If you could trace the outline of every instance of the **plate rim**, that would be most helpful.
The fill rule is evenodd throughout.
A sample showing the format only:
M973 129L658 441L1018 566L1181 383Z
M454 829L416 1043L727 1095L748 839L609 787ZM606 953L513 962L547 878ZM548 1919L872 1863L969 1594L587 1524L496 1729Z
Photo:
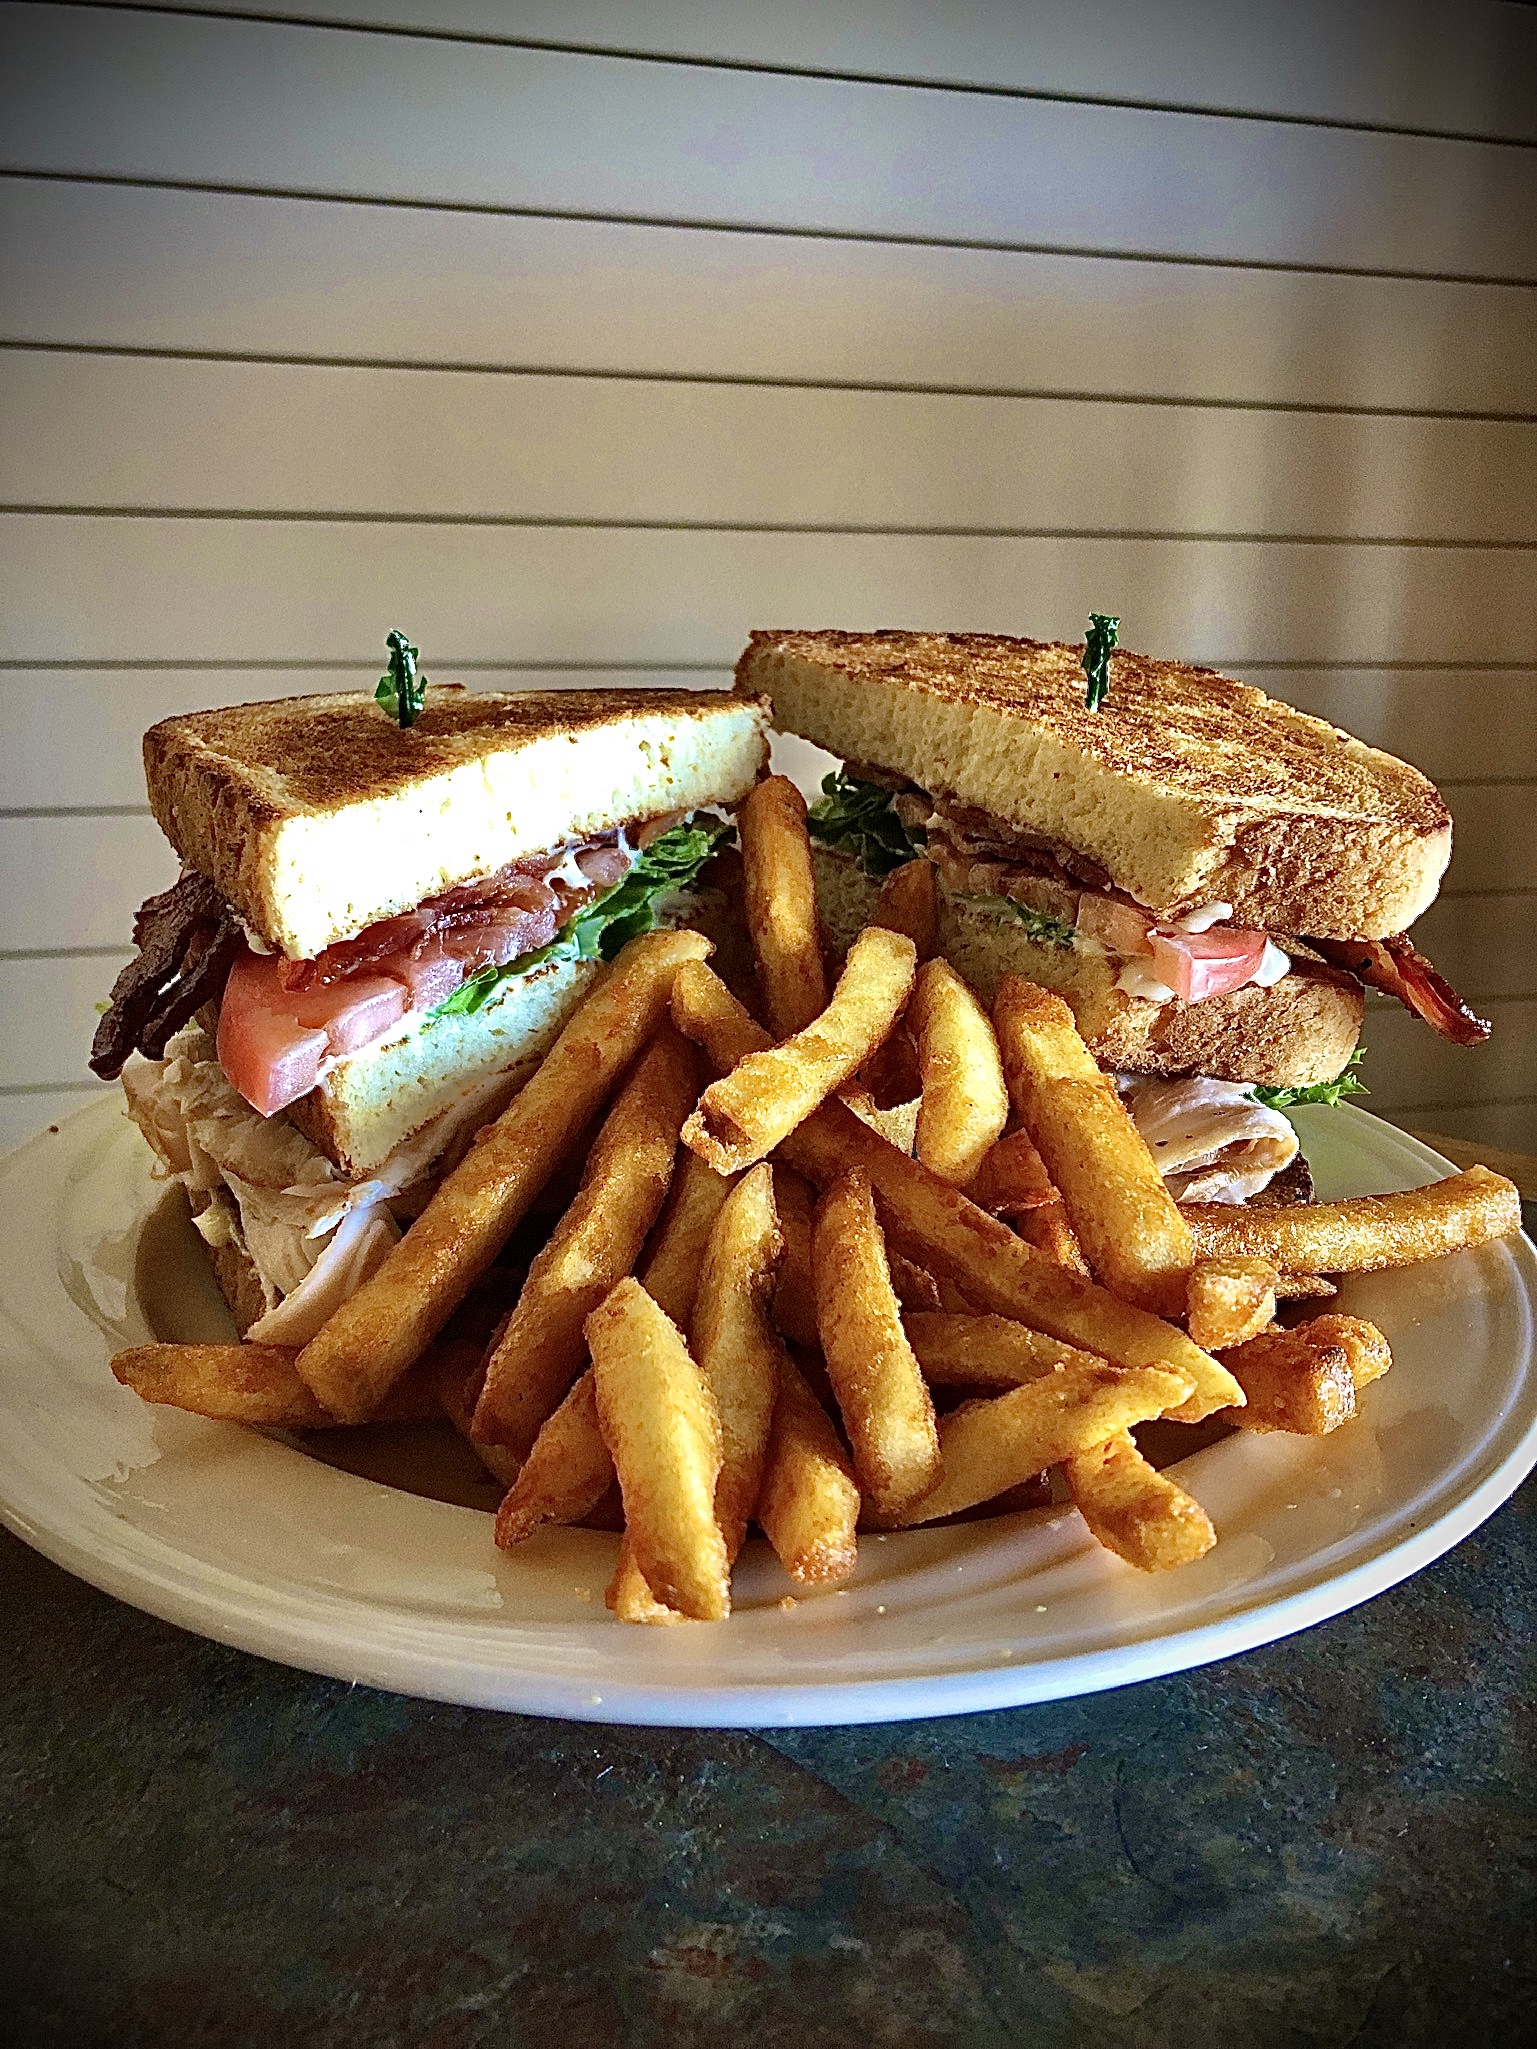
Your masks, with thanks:
M445 1703L595 1723L736 1729L865 1725L990 1711L1080 1697L1189 1670L1275 1642L1373 1599L1446 1554L1508 1499L1537 1462L1537 1385L1534 1380L1521 1427L1515 1410L1494 1419L1465 1464L1485 1467L1484 1451L1500 1445L1493 1465L1464 1485L1455 1467L1434 1482L1433 1502L1448 1485L1452 1496L1419 1527L1372 1546L1359 1561L1252 1607L1120 1643L1049 1658L960 1666L942 1673L804 1684L724 1678L706 1689L631 1676L611 1681L454 1662L451 1637L465 1628L457 1618L439 1618L427 1639L408 1647L339 1639L332 1612L353 1613L359 1631L381 1619L352 1599L305 1597L203 1560L188 1584L41 1523L5 1496L0 1498L0 1522L42 1556L109 1595L191 1633L322 1676ZM1332 1113L1390 1133L1410 1164L1444 1172L1456 1170L1422 1140L1350 1104ZM1537 1256L1524 1234L1514 1240L1512 1282L1521 1290L1528 1366L1532 1359ZM104 1096L61 1122L78 1137L118 1112L117 1098ZM42 1132L0 1159L4 1170L51 1135ZM189 1555L162 1539L146 1538L172 1565ZM255 1611L258 1599L278 1606L265 1619ZM409 1676L398 1668L403 1655L413 1663ZM223 1581L238 1582L234 1604Z

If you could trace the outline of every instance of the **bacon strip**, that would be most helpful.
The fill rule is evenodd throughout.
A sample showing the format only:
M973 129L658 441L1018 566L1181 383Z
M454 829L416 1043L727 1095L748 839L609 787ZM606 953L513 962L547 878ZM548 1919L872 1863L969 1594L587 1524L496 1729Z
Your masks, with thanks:
M136 1048L152 1058L162 1058L167 1042L203 1004L218 996L245 939L222 897L204 877L189 871L169 890L147 900L136 913L133 936L140 953L119 974L93 1039L89 1065L102 1079L115 1079Z
M1343 940L1310 938L1303 942L1336 966L1343 967L1370 985L1396 998L1447 1040L1467 1047L1487 1041L1492 1029L1490 1022L1477 1016L1446 980L1403 934L1380 940Z

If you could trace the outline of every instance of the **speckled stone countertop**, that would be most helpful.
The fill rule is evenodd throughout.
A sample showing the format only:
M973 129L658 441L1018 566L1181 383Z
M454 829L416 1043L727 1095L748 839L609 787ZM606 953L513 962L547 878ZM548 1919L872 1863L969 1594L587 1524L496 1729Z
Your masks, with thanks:
M1197 1671L1078 1701L957 1719L775 1735L611 1729L438 1706L315 1678L188 1635L95 1592L0 1533L0 1786L0 2037L22 2049L215 2049L248 2044L359 2049L569 2049L795 2043L797 2049L1029 2044L1395 2049L1463 2030L1478 2045L1526 2040L1537 1980L1532 1623L1537 1612L1537 1478L1453 1554L1365 1607L1270 1648Z

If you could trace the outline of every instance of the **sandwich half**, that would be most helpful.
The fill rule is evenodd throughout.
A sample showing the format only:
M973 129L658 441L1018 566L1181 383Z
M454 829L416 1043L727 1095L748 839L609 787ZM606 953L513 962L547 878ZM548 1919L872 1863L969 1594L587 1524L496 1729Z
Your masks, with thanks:
M145 735L150 807L184 865L179 882L140 908L133 933L140 952L118 978L91 1052L95 1072L123 1078L131 1112L171 1173L182 1179L243 1335L302 1344L395 1241L401 1216L530 1073L599 969L632 935L698 912L710 865L733 832L726 816L764 771L767 705L740 694L654 691L494 694L434 685L415 725L404 729L365 693L281 700L169 719Z
M1088 708L1082 646L985 635L768 631L754 634L736 669L740 692L772 698L775 724L843 758L812 813L822 913L837 946L872 915L883 874L921 854L938 870L941 950L989 1001L1002 974L1019 973L1064 995L1101 1067L1129 1078L1127 1092L1183 1196L1244 1200L1295 1157L1296 1143L1276 1101L1348 1091L1368 983L1390 990L1449 1036L1470 1044L1488 1032L1402 935L1434 898L1451 852L1451 820L1433 784L1408 764L1216 672L1118 651L1102 706Z

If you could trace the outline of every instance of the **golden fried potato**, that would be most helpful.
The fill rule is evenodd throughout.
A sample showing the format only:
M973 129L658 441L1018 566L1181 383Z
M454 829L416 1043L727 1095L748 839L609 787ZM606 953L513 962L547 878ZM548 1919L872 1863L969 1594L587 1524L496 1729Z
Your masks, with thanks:
M722 1620L729 1612L729 1560L714 1506L722 1459L721 1425L712 1393L676 1328L633 1277L619 1282L586 1320L585 1335L592 1355L600 1426L620 1481L628 1546L656 1601L698 1620Z
M1278 1275L1273 1264L1262 1259L1231 1257L1220 1259L1199 1259L1192 1268L1187 1289L1187 1327L1194 1342L1206 1350L1214 1352L1237 1345L1265 1330L1274 1321Z
M942 1475L937 1484L900 1517L904 1526L933 1521L986 1501L1135 1424L1175 1409L1188 1399L1194 1385L1186 1375L1161 1367L1117 1368L1095 1359L1053 1367L1045 1374L1003 1394L963 1404L940 1421Z
M1224 1361L1245 1390L1246 1406L1231 1418L1242 1428L1255 1431L1282 1431L1309 1436L1327 1435L1356 1414L1355 1385L1350 1364L1350 1352L1328 1332L1318 1333L1310 1322L1289 1330L1270 1330L1223 1354Z
M681 1125L690 1110L699 1081L693 1048L670 1025L665 1025L635 1067L597 1136L576 1197L531 1266L522 1292L490 1356L474 1422L474 1436L527 1457L543 1424L562 1400L583 1365L583 1322L617 1280L629 1273L668 1193Z
M1255 1211L1240 1205L1188 1205L1183 1208L1201 1256L1244 1256L1266 1258L1286 1275L1356 1273L1411 1264L1488 1242L1521 1229L1520 1196L1515 1184L1479 1165L1414 1190L1323 1204L1306 1204Z
M1173 1326L1136 1308L1025 1246L1007 1226L882 1139L841 1103L828 1102L784 1143L784 1157L813 1183L825 1188L850 1166L862 1167L870 1177L889 1236L901 1251L938 1278L952 1280L976 1308L1010 1317L1125 1366L1161 1363L1185 1374L1198 1390L1180 1420L1191 1421L1241 1402L1243 1392L1230 1373ZM765 1032L708 968L699 962L678 972L672 1014L680 1029L702 1047L717 1069L727 1068L769 1042Z
M417 1371L428 1371L442 1411L458 1433L468 1442L486 1471L508 1488L517 1478L522 1462L516 1455L502 1447L477 1443L472 1436L474 1409L484 1377L484 1347L455 1343L434 1348L404 1379L408 1382Z
M925 961L935 953L937 946L938 906L937 873L932 863L920 856L889 873L882 881L870 922L907 935L914 943L919 961Z
M637 1272L642 1284L679 1329L688 1329L706 1244L720 1210L733 1185L732 1178L719 1175L689 1148L681 1147L666 1205L649 1239Z
M420 1355L488 1267L588 1122L665 1016L677 968L685 961L704 962L710 943L697 933L660 930L632 940L574 1014L535 1073L498 1119L486 1127L459 1165L441 1181L427 1206L385 1260L300 1353L298 1370L324 1407L347 1421L373 1414L385 1392Z
M1168 1570L1197 1560L1216 1543L1216 1532L1201 1504L1142 1457L1130 1435L1123 1429L1104 1442L1063 1461L1063 1472L1070 1496L1096 1539L1131 1565L1148 1572Z
M783 1345L770 1320L770 1304L785 1244L775 1208L773 1170L761 1162L732 1189L717 1218L706 1249L690 1327L690 1349L715 1399L722 1435L723 1459L716 1491L716 1513L730 1563L737 1557L760 1492L782 1369L788 1364Z
M861 1502L852 1467L831 1421L792 1362L787 1357L781 1361L781 1379L763 1482L755 1514L788 1575L802 1585L814 1586L837 1583L851 1575L857 1563L857 1525Z
M961 1187L970 1182L1007 1123L1009 1105L997 1039L987 1012L971 988L944 959L930 959L917 971L907 1022L915 1037L921 1088L916 1137L918 1158L943 1179Z
M297 1348L253 1343L231 1344L153 1344L131 1348L116 1355L110 1364L116 1378L146 1402L175 1407L210 1418L256 1426L296 1430L333 1427L343 1420L325 1410L296 1369ZM384 1394L372 1416L360 1420L400 1422L428 1420L441 1412L431 1381L425 1371L405 1377Z
M851 1078L862 1062L887 1036L907 999L915 974L915 949L908 938L871 925L857 936L828 1006L813 1023L779 1045L749 1056L707 1089L684 1128L685 1141L721 1173L737 1172L767 1155L831 1093Z
M744 870L744 904L765 1011L778 1038L785 1039L807 1027L827 1007L827 994L805 801L793 781L774 774L759 782L741 805L737 818Z
M970 1315L920 1310L904 1313L904 1326L924 1375L930 1384L1003 1390L1042 1376L1062 1364L1093 1362L1096 1356L999 1315Z
M499 1548L511 1549L544 1523L569 1525L581 1523L597 1506L615 1480L615 1468L599 1426L594 1372L589 1367L540 1430L527 1458L513 1480L497 1514L494 1540Z
M993 1010L1010 1093L1024 1126L1037 1147L1094 1275L1113 1293L1158 1315L1182 1315L1194 1248L1190 1232L1146 1144L1108 1077L1101 1074L1077 1029L1071 1010L1061 998L1011 974L1001 981Z
M856 1167L837 1178L817 1208L813 1237L813 1274L822 1351L847 1431L862 1491L879 1517L896 1518L932 1485L939 1471L939 1446L932 1400L902 1326L868 1178Z
M628 1534L621 1537L616 1571L605 1593L605 1605L620 1621L653 1626L669 1626L693 1619L657 1599L636 1562Z

